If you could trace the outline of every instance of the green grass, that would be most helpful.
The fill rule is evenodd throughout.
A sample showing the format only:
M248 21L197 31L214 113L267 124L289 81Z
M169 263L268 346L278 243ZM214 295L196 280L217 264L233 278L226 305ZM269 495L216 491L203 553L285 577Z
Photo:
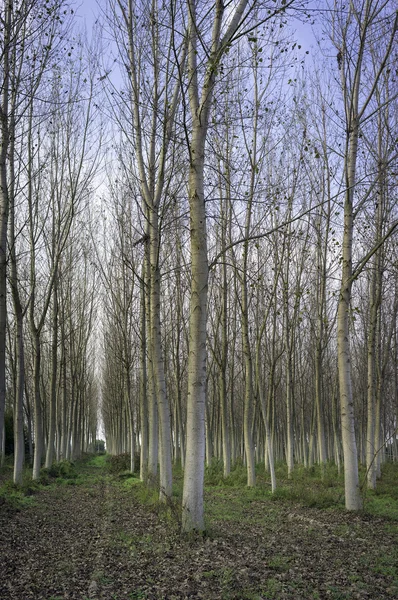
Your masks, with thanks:
M146 593L140 590L136 590L134 591L129 593L128 599L131 600L143 600L148 597L147 596Z
M82 461L77 464L65 460L54 464L48 469L42 468L40 472L40 476L38 480L33 481L31 477L31 468L24 468L22 482L19 486L12 482L12 470L7 473L7 477L0 486L0 504L4 504L10 508L19 510L36 504L36 500L35 495L41 490L52 486L57 487L67 485L80 485L84 479L84 474L80 473L81 468L88 460Z
M43 485L47 485L54 482L55 479L72 480L77 479L78 473L76 469L75 464L68 460L64 460L57 463L55 463L49 468L42 468L40 472L40 481Z
M398 522L398 465L393 463L385 463L382 468L382 475L381 479L377 481L376 490L364 490L364 511L375 516L380 516Z
M395 498L388 494L378 495L376 489L376 492L368 492L364 505L364 509L366 512L375 516L380 516L398 522L398 502Z
M7 507L18 510L24 508L34 505L36 501L33 495L35 493L40 489L40 484L24 479L22 486L15 485L12 481L6 481L0 488L0 507L3 503Z
M287 466L281 462L276 465L277 491L271 496L274 501L288 501L298 503L308 507L327 508L335 506L342 506L344 490L343 475L338 473L337 467L333 464L327 464L322 470L318 465L306 470L303 466L296 465L291 479L288 479ZM211 464L205 468L205 485L214 488L237 488L242 489L246 487L247 479L246 470L242 464L237 464L228 477L224 478L222 463L214 459ZM269 497L271 492L270 475L265 471L263 463L256 466L257 484L254 494L255 497Z
M87 466L92 467L101 468L101 469L105 468L107 457L105 454L101 454L93 456L87 461Z
M299 504L305 507L323 509L343 506L344 482L341 474L338 473L337 467L333 464L326 464L323 469L318 465L308 468L301 465L296 465L292 474L291 479L288 479L287 465L278 463L276 469L277 488L274 494L270 495L271 499L276 502L287 502ZM269 481L269 475L265 473L257 478L261 481L263 478L270 490Z
M274 494L271 493L269 476L264 470L264 465L257 465L257 486L253 488L246 488L246 472L243 466L239 465L233 470L228 478L223 478L222 463L214 461L206 468L205 479L205 486L211 495L212 500L209 504L207 511L213 518L228 520L244 519L243 505L251 502L272 500L272 502L297 504L303 507L333 510L344 510L344 485L343 474L338 472L336 465L329 463L322 469L318 464L308 469L297 464L289 480L286 465L280 463L276 465L277 488ZM364 490L364 512L376 516L388 519L394 522L398 522L398 464L387 463L383 466L381 479L377 483L377 487L375 491ZM220 502L213 504L216 497ZM366 471L361 469L362 475Z
M398 586L398 548L394 547L390 548L388 552L383 552L378 555L372 569L375 573L379 574L385 577L392 577Z
M224 477L223 472L223 462L217 459L213 459L209 465L206 465L205 472L205 485L211 486L234 487L241 487L246 485L247 479L247 472L243 465L239 461L235 466L228 477Z
M308 469L296 464L290 480L284 463L276 463L277 490L271 495L270 477L264 468L264 464L256 465L257 486L249 489L246 484L246 468L239 461L234 467L228 477L224 478L222 462L215 459L205 468L205 487L212 500L207 502L206 511L208 519L223 520L245 520L245 506L253 502L267 502L268 513L271 506L268 502L283 503L292 503L311 508L344 510L344 487L343 474L338 472L336 465L329 463L322 469L318 464ZM10 480L12 476L12 460L7 461L2 470L3 483L0 487L0 504L8 503L12 507L31 506L35 501L34 496L42 486L67 486L80 485L89 486L102 481L104 476L112 476L112 482L128 490L132 490L140 502L158 510L159 500L159 489L157 480L152 486L146 487L139 481L137 473L132 474L129 470L129 455L112 456L99 454L88 456L75 463L64 461L54 465L49 469L42 469L39 482L32 482L30 469L25 471L22 486L14 486ZM387 528L394 528L398 520L398 464L386 463L382 469L382 476L375 491L368 491L364 486L364 511L370 515L383 517L392 524L385 523ZM164 515L174 521L180 510L182 495L183 472L180 464L174 467L173 495L170 505L163 510ZM363 480L367 471L361 466L361 475Z

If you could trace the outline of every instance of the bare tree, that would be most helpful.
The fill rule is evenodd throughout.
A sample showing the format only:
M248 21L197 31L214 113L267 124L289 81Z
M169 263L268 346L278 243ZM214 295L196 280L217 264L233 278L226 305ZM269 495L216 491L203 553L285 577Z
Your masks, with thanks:
M342 251L342 269L338 316L338 357L345 482L345 501L347 510L359 510L362 505L359 487L357 445L355 433L354 407L352 385L349 315L353 282L370 257L364 257L356 269L353 269L354 220L361 207L360 203L356 202L355 193L357 185L357 163L361 129L369 118L375 114L370 105L381 77L387 66L396 36L398 24L398 13L390 13L389 2L375 0L365 0L350 3L347 12L336 11L333 35L337 51L337 65L340 71L341 83L345 113L346 135L345 144L345 171L344 228ZM369 49L374 40L381 15L389 21L389 30L383 41L383 53L378 64L366 86L363 81L364 73L369 73L367 62L369 58Z

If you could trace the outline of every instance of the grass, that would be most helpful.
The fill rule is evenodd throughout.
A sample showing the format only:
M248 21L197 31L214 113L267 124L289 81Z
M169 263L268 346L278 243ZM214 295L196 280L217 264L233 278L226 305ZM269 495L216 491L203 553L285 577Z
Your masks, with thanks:
M289 480L286 465L278 465L277 469L279 484L275 492L271 498L276 501L283 500L298 503L303 506L311 508L318 508L322 509L336 507L343 507L344 488L343 475L338 473L337 467L333 464L328 463L322 468L318 465L307 469L302 466L297 465L293 471L291 478Z
M322 469L318 464L308 469L297 464L289 480L286 465L281 463L276 465L277 489L272 495L269 477L262 464L257 466L257 486L253 488L246 488L246 469L239 463L227 478L223 478L222 463L215 460L206 468L205 477L205 488L211 492L212 504L207 508L213 518L219 519L232 520L244 518L242 507L247 503L264 500L279 503L297 504L303 507L344 511L344 484L343 473L339 473L336 465L329 463ZM398 465L393 463L387 463L383 466L381 479L377 483L376 491L363 489L364 503L364 512L373 516L381 517L391 521L391 529L398 523ZM361 477L365 477L366 470L361 467ZM220 501L214 505L215 497ZM236 497L232 490L238 491Z
M24 478L24 480L21 486L16 485L11 481L9 480L2 484L0 488L0 507L2 504L11 509L17 510L34 505L36 500L32 495L40 489L40 484Z
M377 482L376 490L366 490L364 493L364 508L366 512L375 516L380 516L398 522L398 468L397 464L391 463L386 463L382 469L382 477Z
M388 552L380 552L376 559L376 560L372 567L373 572L385 577L392 577L398 588L398 550L397 546L392 548L389 548Z
M87 466L102 469L104 469L107 461L107 456L104 454L100 454L90 457L90 458L87 462Z
M40 476L38 480L33 481L31 477L31 468L25 468L23 472L22 485L15 485L12 480L12 460L7 461L6 467L2 469L2 483L0 486L0 505L4 504L9 508L13 510L19 510L36 504L36 494L45 488L56 487L93 484L93 478L89 476L87 467L93 460L98 460L98 467L103 462L105 457L91 457L85 457L76 463L65 460L55 463L49 468L42 468L40 472Z
M283 464L276 464L277 488L275 493L271 495L271 489L269 475L265 472L263 463L257 466L257 486L246 493L242 493L244 489L248 490L246 483L247 477L245 468L240 463L233 469L228 477L223 478L222 463L215 461L206 467L205 478L205 486L214 489L238 488L242 494L242 502L248 502L263 498L268 498L274 501L299 503L303 506L318 508L343 507L344 482L341 474L339 474L335 465L327 464L323 470L318 465L308 469L297 465L290 480L288 478L287 467Z
M211 486L234 487L241 487L246 485L247 477L246 469L240 462L236 464L234 469L233 469L228 477L224 477L223 472L223 462L217 459L213 459L209 465L206 465L205 472L205 485Z
M336 465L329 463L322 469L318 464L308 469L296 464L290 480L284 463L276 464L277 490L271 495L270 479L262 464L257 465L257 486L253 488L246 488L246 470L242 463L237 463L228 477L223 477L223 466L221 461L214 459L205 469L205 489L210 492L212 501L206 509L211 518L228 521L240 519L245 519L244 506L252 502L269 500L276 503L291 503L310 508L344 510L344 487L343 474L338 472ZM107 474L112 475L113 481L128 489L133 489L139 502L154 508L159 505L159 492L158 481L148 487L143 485L139 480L136 473L132 474L129 470L129 455L110 457L106 455L88 456L75 464L68 461L63 461L54 465L49 469L42 469L39 482L33 482L30 477L30 471L25 470L22 486L15 486L12 482L12 462L8 460L2 470L2 484L0 488L0 504L8 503L11 507L20 508L34 504L34 496L42 486L91 485ZM388 463L383 466L382 478L378 481L376 491L364 489L364 511L370 515L382 517L392 522L391 527L398 521L398 466L392 463ZM183 472L180 465L176 465L173 484L173 496L171 504L162 512L172 520L176 518L181 503L182 493ZM362 479L366 476L365 470L361 469Z

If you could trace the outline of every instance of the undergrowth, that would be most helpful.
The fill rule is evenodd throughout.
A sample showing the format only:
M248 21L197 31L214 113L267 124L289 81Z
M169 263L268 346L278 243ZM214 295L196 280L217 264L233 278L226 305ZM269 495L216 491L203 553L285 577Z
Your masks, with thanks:
M31 470L26 469L24 470L21 484L16 484L10 479L6 480L0 487L0 503L10 509L20 509L35 503L33 496L43 488L54 484L59 485L74 483L79 476L74 463L65 460L54 464L49 468L42 468L40 472L40 476L38 480L32 480L31 475Z
M323 509L344 509L344 481L343 472L333 463L326 463L323 467L315 464L308 469L302 465L296 465L289 479L286 464L281 462L275 465L277 485L275 492L271 494L270 476L261 463L256 466L257 486L251 491L246 487L247 479L246 469L242 463L236 464L227 478L223 476L223 462L213 459L210 465L206 466L205 473L205 485L211 489L218 488L223 496L222 490L228 488L241 489L243 503L250 497L255 498L268 498L273 502L286 502L298 504L304 507ZM385 463L382 469L382 477L377 483L376 491L370 491L363 487L364 510L368 513L398 521L398 465L393 463ZM361 466L360 473L362 478L366 477L366 470Z
M212 486L241 487L246 485L247 477L246 469L240 461L236 463L227 477L224 477L223 466L223 461L213 458L210 464L206 465L204 481L205 485Z
M257 484L255 488L248 488L246 467L240 461L234 465L229 476L224 478L222 461L214 459L206 466L204 478L205 488L210 491L213 499L227 504L231 498L243 506L248 502L258 501L292 503L306 507L322 509L344 509L344 487L343 472L339 473L336 464L328 463L322 468L318 464L308 468L297 464L289 479L286 465L280 462L275 465L277 487L275 493L271 493L270 476L261 463L256 466ZM172 499L161 502L159 482L156 477L146 486L138 480L139 460L137 455L135 474L130 473L130 454L124 454L116 456L102 455L88 456L78 462L63 461L55 464L49 469L42 468L39 481L31 481L31 471L26 469L21 486L15 486L8 478L0 487L0 504L12 507L23 507L34 502L33 496L44 486L81 485L91 485L107 474L111 476L115 485L120 485L134 494L140 503L157 512L174 524L179 522L181 512L183 473L180 463L173 468L173 484ZM364 499L364 511L375 516L383 517L398 522L398 465L394 463L385 463L382 468L382 476L375 491L366 490L366 485L362 487ZM9 468L2 471L3 475L7 470L7 477L12 477L12 472ZM367 471L361 467L361 476L363 481Z
M393 521L398 521L398 465L395 463L385 463L382 468L382 477L377 481L376 490L364 490L364 507L366 511L373 515L381 516L389 519Z
M117 475L123 473L131 473L131 455L127 453L116 455L105 455L105 468L107 472L113 475ZM140 469L140 454L136 453L134 457L134 473L139 473Z
M58 479L71 480L77 479L78 475L75 464L72 461L64 460L54 464L48 468L42 468L40 472L40 481L43 485L47 485L54 482L54 480Z
M278 464L276 468L277 488L270 498L274 501L288 501L301 504L303 506L323 509L328 508L343 506L344 496L344 485L342 473L339 473L336 464L328 463L323 466L317 465L307 468L301 465L296 465L289 480L286 464Z
M118 480L118 484L128 489L139 503L150 511L155 513L162 521L166 523L174 530L181 531L181 506L182 488L181 483L173 483L173 492L171 497L166 497L164 494L160 495L160 487L158 478L154 478L148 485L131 476L123 481Z
M39 490L41 486L39 482L32 481L30 478L24 476L22 484L18 485L14 484L12 480L9 480L2 484L0 488L0 505L4 505L7 509L13 509L17 510L24 507L32 505L35 502L32 496Z

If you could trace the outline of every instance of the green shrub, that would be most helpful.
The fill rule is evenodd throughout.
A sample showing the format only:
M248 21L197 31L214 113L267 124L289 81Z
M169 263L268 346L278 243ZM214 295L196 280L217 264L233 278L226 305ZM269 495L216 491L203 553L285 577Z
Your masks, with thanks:
M119 474L125 472L130 472L131 462L131 457L130 453L124 453L117 455L107 455L105 461L108 472L112 474ZM137 452L134 457L135 461L135 467L134 472L139 472L140 468L140 456Z
M223 477L223 463L220 459L213 458L210 464L205 466L205 473L204 477L205 485L216 486L221 484Z
M104 454L105 452L105 441L103 440L97 439L95 442L95 453L98 454Z
M39 482L33 481L29 478L24 478L22 485L19 486L15 484L10 480L3 484L0 489L0 505L4 505L5 509L17 510L31 504L33 500L31 496L41 488Z
M303 506L325 509L338 505L342 498L342 495L336 490L326 487L315 487L304 481L293 481L290 485L286 486L283 485L277 488L270 498L274 501L283 500L301 504Z
M242 465L236 465L234 469L231 472L229 476L225 478L221 481L221 485L232 487L241 487L247 485L247 469Z
M67 460L63 460L58 463L54 463L51 467L47 468L42 468L40 472L40 483L43 485L48 485L52 480L57 479L75 479L79 476L76 471L74 463Z
M228 477L224 477L223 465L223 461L215 458L211 460L211 464L206 466L205 471L205 485L214 486L241 487L245 486L247 482L247 470L241 461L237 462L232 469Z

